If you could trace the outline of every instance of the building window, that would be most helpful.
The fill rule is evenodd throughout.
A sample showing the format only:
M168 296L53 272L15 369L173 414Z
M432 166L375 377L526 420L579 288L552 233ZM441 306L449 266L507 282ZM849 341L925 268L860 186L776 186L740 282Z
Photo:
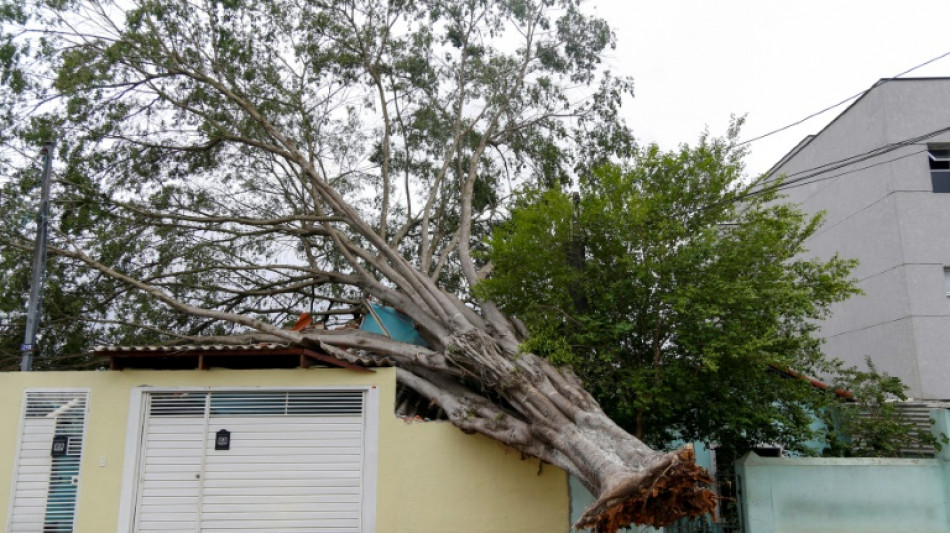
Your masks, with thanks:
M950 193L950 148L942 148L938 149L932 148L929 151L929 163L933 188L933 192L938 193Z
M950 307L950 268L944 268L945 280L945 290L946 298L948 303L948 307Z

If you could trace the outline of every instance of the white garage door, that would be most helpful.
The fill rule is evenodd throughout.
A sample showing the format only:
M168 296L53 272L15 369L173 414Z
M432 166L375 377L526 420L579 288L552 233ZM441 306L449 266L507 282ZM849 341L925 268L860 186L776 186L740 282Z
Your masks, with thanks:
M148 396L135 519L135 532L237 533L360 532L361 528L363 463L365 434L364 391L283 391L279 392L152 392ZM216 444L216 436L223 431L230 438L227 450Z

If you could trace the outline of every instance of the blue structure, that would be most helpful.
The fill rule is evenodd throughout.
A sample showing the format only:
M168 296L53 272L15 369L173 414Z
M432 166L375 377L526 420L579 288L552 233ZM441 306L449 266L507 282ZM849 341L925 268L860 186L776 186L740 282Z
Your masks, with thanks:
M427 342L421 337L415 327L415 323L407 316L390 307L373 303L369 303L372 312L364 318L360 326L362 330L387 336L392 339L425 347L429 346Z

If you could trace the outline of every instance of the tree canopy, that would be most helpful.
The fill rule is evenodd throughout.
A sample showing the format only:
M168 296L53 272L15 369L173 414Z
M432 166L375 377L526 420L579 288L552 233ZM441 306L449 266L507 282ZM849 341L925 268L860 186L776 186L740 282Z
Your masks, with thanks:
M715 503L687 452L656 452L605 416L601 403L625 428L658 447L677 439L741 443L801 441L811 388L783 371L815 372L823 368L813 327L832 303L852 293L848 261L803 259L802 244L819 222L776 202L776 185L740 185L741 155L728 140L703 138L697 146L667 153L652 147L639 148L617 111L633 82L605 71L600 59L615 43L607 22L587 15L576 0L331 0L255 2L240 0L0 0L0 265L0 365L15 368L26 297L38 168L33 158L37 144L56 139L51 244L39 368L76 368L92 365L82 354L91 344L276 341L311 347L349 361L376 358L395 364L400 383L442 407L458 428L486 435L573 473L598 497L581 522L608 532L635 522L661 525L709 511ZM334 326L354 318L368 298L396 307L414 320L428 348L353 329L290 331L282 326L307 310ZM601 402L595 399L565 363L577 368ZM582 186L576 203L566 191L573 179Z
M529 182L547 188L629 153L635 143L616 111L632 82L606 73L599 59L615 42L607 22L584 14L577 0L330 0L254 2L242 0L1 0L0 5L0 122L2 176L2 320L13 328L20 322L26 252L31 248L30 191L38 176L31 158L37 143L57 139L50 251L52 262L42 365L72 348L58 332L85 336L91 342L148 342L177 339L243 343L263 339L313 347L343 359L378 358L396 365L399 382L443 408L455 426L493 438L573 473L598 497L581 522L609 532L634 522L660 524L709 511L715 504L688 452L655 452L611 421L573 373L521 348L528 335L519 322L470 290L491 268L480 256L490 227L506 215L512 191ZM280 326L312 305L330 321L352 317L366 297L385 303L413 318L428 348L353 329L292 331Z
M479 285L480 293L497 301L503 310L522 318L531 332L527 349L573 366L612 417L640 438L658 447L678 440L699 441L744 451L766 442L801 451L814 436L814 418L835 396L787 372L817 376L837 372L837 364L824 358L816 332L821 319L828 314L830 305L858 292L849 276L855 261L834 257L825 261L810 256L804 244L820 227L820 216L810 216L780 200L781 181L743 181L742 150L734 145L738 123L726 138L701 137L697 144L669 151L646 145L624 164L604 166L580 178L580 194L574 197L563 188L526 191L508 221L496 228L489 242L494 274Z
M501 217L511 188L526 181L547 185L630 149L634 138L615 114L632 81L602 72L599 54L613 46L614 36L604 21L583 15L576 1L507 2L391 1L243 2L239 1L37 2L10 0L3 3L3 120L5 180L3 208L8 242L27 241L31 217L28 193L37 180L36 167L24 164L33 145L58 137L55 226L57 243L68 241L105 265L116 266L185 302L276 323L288 321L313 301L332 302L340 317L353 310L363 291L348 278L327 273L352 273L346 254L322 225L327 222L359 246L377 246L358 233L369 231L449 291L464 297L479 265L467 258L491 223ZM48 324L74 328L74 335L47 335L47 361L79 348L52 341L83 336L109 342L225 332L218 323L147 304L148 298L111 279L58 265L50 271L51 291L64 293L62 305L47 305ZM367 226L356 230L325 202L317 201L300 162L314 170L338 198ZM21 256L6 254L6 314L15 325L25 280Z

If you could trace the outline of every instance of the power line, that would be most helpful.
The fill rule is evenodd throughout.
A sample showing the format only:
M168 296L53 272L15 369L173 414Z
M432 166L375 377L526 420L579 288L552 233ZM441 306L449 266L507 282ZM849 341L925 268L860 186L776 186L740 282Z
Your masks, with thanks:
M924 134L908 138L841 159L789 174L785 177L799 176L794 179L787 180L783 183L783 187L809 179L830 172L883 155L907 146L914 145L943 133L950 132L950 127L944 127Z
M809 115L792 123L758 136L737 143L737 146L743 146L784 131L801 124L815 117L825 113L853 100L862 96L875 87L888 83L894 80L950 55L950 51L948 51L891 77L880 82L867 89L861 91L841 101Z
M950 51L942 54L912 68L893 76L893 78L899 78L902 76L920 68L950 55Z
M787 125L758 136L737 143L737 146L742 146L768 137L784 131L801 124L813 118L838 107L865 94L870 89L866 89L847 98L841 101L809 115L801 119Z
M875 158L902 148L918 144L925 140L946 132L950 132L950 127L944 127L927 133L871 149L851 156L786 175L799 177L785 181L773 188L768 187L755 189L739 195L729 200L730 202L743 200L770 191L781 191L809 184L832 179L889 163L925 152L927 150L920 150L884 161L817 179L812 179L860 162ZM713 207L721 204L718 202L707 207Z
M869 169L886 164L890 163L926 152L928 150L924 149L915 151L890 159L862 167L831 175L822 177L811 181L804 182L799 182L797 181L788 185L783 183L777 190L785 190L820 182Z

